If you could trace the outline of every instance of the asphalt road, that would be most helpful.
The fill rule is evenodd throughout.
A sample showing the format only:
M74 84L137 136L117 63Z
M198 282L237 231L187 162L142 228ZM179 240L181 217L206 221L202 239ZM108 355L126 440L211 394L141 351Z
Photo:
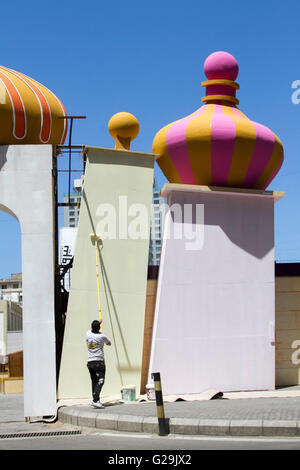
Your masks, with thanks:
M110 456L115 458L116 453L123 450L132 451L130 455L134 456L136 451L149 450L162 451L167 450L177 452L175 451L224 450L300 450L300 438L238 438L233 438L227 437L221 438L193 436L186 436L170 435L166 437L161 437L157 435L144 435L131 433L101 432L88 429L83 429L81 435L71 436L47 437L27 438L29 437L5 439L0 439L0 451L9 450L104 450L103 458L107 460Z
M250 438L215 437L170 435L166 437L161 437L156 434L150 435L145 434L105 431L93 428L82 428L80 435L64 435L48 437L28 437L28 433L59 433L80 430L76 427L58 422L47 424L39 422L30 424L24 421L23 410L23 397L16 395L12 396L0 395L0 451L19 450L99 450L104 452L99 452L97 457L99 461L115 457L119 451L127 451L127 455L135 456L136 452L150 451L168 451L175 455L182 451L193 451L192 457L194 460L200 450L247 450L251 451L260 450L300 450L300 438L268 438L264 437ZM299 407L287 400L277 399L276 406L267 407L269 401L265 398L263 412L273 417L280 412L289 417L294 417L295 413L299 413ZM251 418L250 411L254 409L247 401L243 401L245 410ZM214 410L220 414L222 403L215 400ZM193 411L189 403L180 403L184 406L186 414ZM239 403L235 402L232 405L236 414ZM22 458L22 454L14 453L13 459ZM8 433L16 436L7 439ZM206 408L200 404L202 412ZM151 463L145 461L145 467ZM130 465L138 466L132 461ZM20 433L24 437L19 437Z

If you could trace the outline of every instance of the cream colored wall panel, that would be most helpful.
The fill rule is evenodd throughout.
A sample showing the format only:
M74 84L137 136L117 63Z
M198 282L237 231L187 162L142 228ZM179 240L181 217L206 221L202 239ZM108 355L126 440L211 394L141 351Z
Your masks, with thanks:
M300 277L277 277L276 280L276 366L276 385L297 385L299 382L300 368L297 341L300 341L300 304L299 299L300 281Z
M280 368L276 369L276 385L279 386L296 385L300 384L300 370L296 368L295 369L287 368L288 369L283 368Z
M298 340L296 339L300 340L300 329L295 329L291 330L282 330L276 331L276 342L278 346L287 344L291 345L293 341ZM280 347L283 348L282 346Z
M276 296L276 310L277 312L282 311L289 311L300 310L300 292L281 292L280 295Z
M154 155L126 151L95 148L89 148L88 153L74 259L60 374L58 393L59 398L91 398L91 383L86 365L87 359L87 350L85 342L86 331L90 328L91 321L99 317L96 272L96 247L91 243L90 234L95 232L104 239L100 245L101 265L99 269L100 279L100 290L103 324L103 332L112 340L112 346L104 348L107 370L106 379L101 396L120 396L121 387L125 385L135 385L138 394L141 381L142 357L145 315L149 241L150 229L143 239L134 239L129 235L123 239L119 234L119 217L123 201L127 204L127 213L132 204L141 204L147 210L149 223L152 198ZM116 238L105 238L99 232L100 212L101 204L108 204L115 210L117 227ZM128 217L128 228L132 218Z
M288 369L297 369L299 368L299 364L298 364L293 361L293 357L294 349L290 348L290 349L279 350L276 354L276 368L281 369L281 368Z
M276 292L300 292L300 277L276 277L275 282L275 288Z
M290 347L291 348L287 348L277 349L276 352L276 364L280 369L280 366L281 362L290 363L291 368L293 366L294 366L292 362L292 355L294 351L294 349Z
M284 350L290 350L292 355L295 350L291 346L297 347L297 345L296 341L300 341L300 330L278 330L280 331L276 331L276 352L278 352ZM299 368L300 370L300 366L298 366ZM276 366L278 365L277 363Z
M278 311L280 312L276 312L276 329L277 331L282 330L293 330L297 329L297 312L288 312Z
M300 311L296 311L298 312L295 312L296 321L297 329L300 329Z

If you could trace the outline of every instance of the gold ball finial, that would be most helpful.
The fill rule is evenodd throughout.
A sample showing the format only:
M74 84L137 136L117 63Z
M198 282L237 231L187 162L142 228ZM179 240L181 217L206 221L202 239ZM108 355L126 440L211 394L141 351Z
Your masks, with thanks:
M138 121L135 116L127 112L119 112L112 116L108 124L108 129L110 134L115 140L115 149L121 149L130 150L130 142L136 138L139 132L139 125Z

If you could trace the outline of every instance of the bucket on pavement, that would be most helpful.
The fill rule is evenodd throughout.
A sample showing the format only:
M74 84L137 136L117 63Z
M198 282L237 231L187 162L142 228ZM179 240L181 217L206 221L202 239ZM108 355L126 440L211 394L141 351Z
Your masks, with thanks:
M155 401L156 397L155 396L155 389L154 384L147 384L146 387L146 392L147 400L151 401Z
M121 388L122 400L126 402L130 402L135 401L136 397L136 387L134 386L125 386Z

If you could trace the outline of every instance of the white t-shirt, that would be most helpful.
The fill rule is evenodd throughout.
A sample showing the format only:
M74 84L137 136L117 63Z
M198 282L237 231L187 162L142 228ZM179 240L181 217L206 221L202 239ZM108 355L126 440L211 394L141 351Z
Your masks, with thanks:
M104 361L104 355L103 348L104 344L110 344L110 341L104 334L100 333L94 333L90 330L89 330L86 335L86 340L88 351L88 361Z

